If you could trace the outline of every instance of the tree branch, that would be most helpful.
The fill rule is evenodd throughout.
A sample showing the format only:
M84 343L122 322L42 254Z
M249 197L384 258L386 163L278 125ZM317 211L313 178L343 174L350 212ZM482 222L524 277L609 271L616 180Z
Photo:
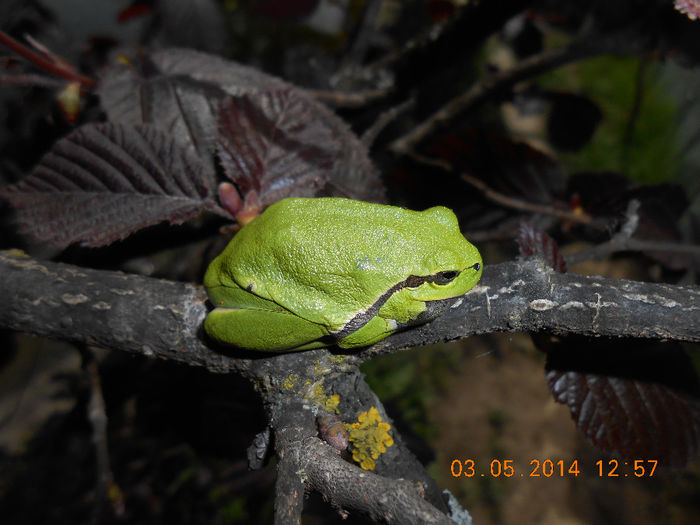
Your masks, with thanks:
M41 336L89 344L206 367L215 373L235 371L254 378L270 367L286 367L294 354L271 355L213 348L206 345L200 328L207 311L205 290L199 286L115 272L87 269L0 252L0 296L13 299L0 306L0 327L32 333ZM493 332L537 331L661 339L700 342L700 288L557 273L535 260L486 265L481 283L433 322L396 334L351 357L350 361L359 362L378 352L386 353L405 348ZM316 359L328 354L324 349L304 353Z
M376 520L380 520L390 524L432 524L455 525L448 517L422 498L420 484L404 479L391 479L369 472L342 460L335 449L315 437L293 443L287 449L287 454L292 457L305 483L324 494L333 506L341 509L354 508Z
M0 326L42 336L90 344L205 367L214 372L238 372L254 380L262 390L280 457L280 482L277 486L276 511L278 523L297 523L302 501L302 483L317 490L338 509L358 510L393 523L447 523L439 488L405 446L392 426L395 443L377 461L377 476L346 462L317 438L313 418L313 402L320 386L325 395L340 394L341 416L347 423L371 406L376 406L385 420L390 421L378 399L362 379L357 365L378 354L394 352L399 349L497 331L537 331L700 341L700 287L686 287L556 273L535 259L486 266L481 283L466 295L446 302L447 310L433 322L394 335L356 354L341 356L323 350L273 355L207 347L200 328L207 311L205 290L200 286L38 260L13 252L0 252L0 296L8 298L0 309Z
M286 456L287 445L316 437L312 411L320 387L340 395L343 420L352 421L373 405L388 419L382 405L362 378L356 364L325 351L291 353L277 355L234 352L237 357L206 348L199 328L206 313L205 294L201 287L120 273L85 269L58 263L42 263L22 255L0 252L0 292L16 299L0 311L0 326L44 336L102 345L108 348L179 361L218 372L236 371L254 380L262 392L276 438L276 446L280 458L275 509L277 524L298 523L303 501L303 481L299 476L299 455L292 463ZM430 504L422 501L407 508L424 513L425 504L434 512L447 511L436 483L403 444L400 435L393 428L394 446L377 463L377 471L385 475L413 480L422 487ZM384 491L375 493L375 500L354 501L340 500L350 509L370 513L382 508ZM343 487L344 482L354 482L355 478L346 478L332 486L338 491L353 492L352 487ZM319 460L312 450L305 450L304 462L317 464ZM325 498L334 501L334 495L321 491ZM388 476L384 482L392 483Z
M271 419L277 431L275 435L275 445L279 461L277 465L277 476L275 492L275 525L300 525L305 491L298 463L288 452L289 447L296 443L315 435L314 420L312 413L304 403L292 396L284 396L271 410Z
M485 265L482 278L478 285L463 297L460 305L454 306L430 323L415 329L395 334L356 355L356 359L365 360L378 353L390 353L399 348L405 348L428 342L448 341L473 335L495 332L534 332L547 331L557 334L579 334L593 336L630 337L700 342L700 286L679 286L556 272L537 259L527 259L524 261Z

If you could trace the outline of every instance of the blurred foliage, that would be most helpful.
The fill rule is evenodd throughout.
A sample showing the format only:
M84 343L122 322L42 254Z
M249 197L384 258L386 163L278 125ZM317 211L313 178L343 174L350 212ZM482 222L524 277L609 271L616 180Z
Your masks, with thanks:
M675 179L681 168L681 142L676 122L680 108L678 102L665 92L664 82L659 78L660 66L655 63L644 63L644 58L632 57L628 58L600 57L560 68L542 77L539 83L543 88L572 91L588 95L601 109L603 118L591 141L578 152L561 154L561 158L570 173L581 171L622 171L638 183L658 183ZM635 97L641 97L635 113Z

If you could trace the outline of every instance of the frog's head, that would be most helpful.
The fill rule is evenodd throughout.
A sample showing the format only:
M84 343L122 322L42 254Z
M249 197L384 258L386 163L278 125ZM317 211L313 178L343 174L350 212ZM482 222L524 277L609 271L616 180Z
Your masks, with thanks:
M474 287L481 277L483 266L483 262L480 254L476 248L460 235L458 239L451 240L449 244L438 249L427 257L422 266L425 270L419 275L410 275L406 281L406 287L411 291L410 295L416 300L423 301L439 300L462 295Z

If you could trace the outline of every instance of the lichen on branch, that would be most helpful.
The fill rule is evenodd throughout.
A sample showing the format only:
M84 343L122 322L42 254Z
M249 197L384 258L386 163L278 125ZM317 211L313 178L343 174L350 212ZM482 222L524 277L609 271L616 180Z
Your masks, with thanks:
M394 441L389 432L391 428L390 424L382 421L381 417L376 407L372 406L369 410L360 414L357 422L347 425L349 432L349 440L352 445L352 458L365 470L374 470L375 466L375 461L382 454L386 452L387 448L393 445Z

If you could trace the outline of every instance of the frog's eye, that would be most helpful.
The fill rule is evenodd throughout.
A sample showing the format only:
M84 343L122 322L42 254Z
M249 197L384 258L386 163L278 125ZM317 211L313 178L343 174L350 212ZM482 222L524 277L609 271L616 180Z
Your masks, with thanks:
M436 283L434 284L442 285L450 283L458 276L460 272L455 270L456 271L443 271L431 276L418 276L412 275L407 278L404 285L409 288L416 288L427 282Z
M446 271L437 273L432 281L437 284L446 284L451 282L458 276L460 272L456 271Z
M473 268L475 271L479 271L481 268L481 264L477 262L469 268Z

